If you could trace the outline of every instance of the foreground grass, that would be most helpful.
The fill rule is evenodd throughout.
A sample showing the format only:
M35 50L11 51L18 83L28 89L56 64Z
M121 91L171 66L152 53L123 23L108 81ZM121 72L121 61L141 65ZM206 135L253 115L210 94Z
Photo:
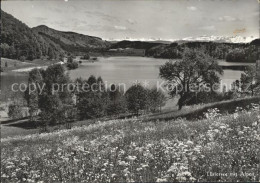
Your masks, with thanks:
M113 120L103 123L97 123L92 125L74 128L70 130L63 130L49 134L42 134L2 139L1 179L5 182L116 182L132 182L193 181L260 181L260 115L259 106L254 106L253 110L247 111L238 108L234 114L224 116L213 110L207 113L207 119L199 121L191 121L181 120L162 122L143 122L137 119L121 120ZM222 175L212 176L212 173L222 173Z

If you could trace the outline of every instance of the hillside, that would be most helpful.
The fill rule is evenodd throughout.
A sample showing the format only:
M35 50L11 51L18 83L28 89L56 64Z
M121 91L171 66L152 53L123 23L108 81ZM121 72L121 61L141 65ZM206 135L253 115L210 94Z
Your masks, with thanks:
M205 50L206 54L207 53L214 58L219 59L225 59L226 61L235 62L253 62L253 64L256 60L260 59L260 50L259 41L255 40L250 43L244 44L246 43L230 43L208 42L199 41L185 42L186 41L176 42L169 45L164 45L166 44L156 46L146 50L146 55L149 56L160 58L169 58L173 59L180 58L181 56L182 51L186 48L196 49L200 49Z
M20 137L6 138L1 140L2 154L1 158L2 172L1 177L4 182L16 182L20 181L27 182L80 182L84 181L91 182L255 182L259 180L260 144L260 131L259 105L255 105L254 109L248 111L240 109L233 114L221 115L215 108L206 114L207 119L195 121L188 121L181 119L173 121L147 122L137 119L112 120L81 127L50 133L36 134ZM218 175L212 176L208 172L228 174L223 176Z
M149 49L156 46L163 45L162 43L150 42L134 41L129 41L125 40L123 41L122 41L115 43L110 47L111 49L122 48L127 48L144 49Z
M256 39L254 40L249 44L253 45L260 46L260 39Z
M64 32L53 29L48 27L44 25L40 25L31 29L36 33L40 35L45 39L53 41L54 43L58 45L64 50L68 52L83 51L81 52L92 50L99 50L106 49L109 45L110 47L110 43L102 40L101 38L90 36L85 35L72 32Z
M64 32L55 30L43 25L33 28L28 27L28 26L11 15L1 10L1 29L2 27L1 36L1 56L4 57L13 59L26 60L24 59L32 60L46 56L50 59L59 58L68 53L82 52L86 52L92 50L99 51L107 48L111 43L104 41L100 38L84 35L72 32Z
M15 18L11 15L2 11L1 12L1 56L8 58L24 60L25 59L32 60L36 58L40 58L42 56L52 55L55 57L65 52L58 46L46 40L37 34L32 31L28 26Z
M231 62L254 62L258 59L260 59L260 51L259 38L249 43L237 43L213 41L197 41L181 40L170 43L172 44L166 43L168 44L152 42L134 41L130 41L126 40L114 43L110 48L112 49L119 48L127 48L144 49L146 50L145 55L150 57L161 58L177 59L181 58L182 53L185 48L198 49L202 49L214 58L219 59L224 59Z

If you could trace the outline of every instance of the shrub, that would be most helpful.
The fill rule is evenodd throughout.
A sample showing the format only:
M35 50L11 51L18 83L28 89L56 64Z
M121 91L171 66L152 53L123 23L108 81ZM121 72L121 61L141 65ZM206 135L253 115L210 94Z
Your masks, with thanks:
M23 117L22 108L22 106L18 104L10 104L8 108L8 116L12 119L19 119Z
M89 60L90 58L89 54L85 54L82 58L81 56L82 59Z
M68 62L67 64L67 68L70 70L77 69L78 67L78 63L77 63L73 61L74 62Z

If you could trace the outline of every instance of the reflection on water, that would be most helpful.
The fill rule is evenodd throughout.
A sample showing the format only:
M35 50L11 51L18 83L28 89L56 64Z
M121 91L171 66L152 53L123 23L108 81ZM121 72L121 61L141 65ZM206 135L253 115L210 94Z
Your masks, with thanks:
M157 81L162 83L162 81L159 77L159 67L165 63L169 59L159 59L143 57L111 57L107 58L100 58L98 62L93 63L87 62L83 62L79 69L70 71L70 76L74 79L78 77L87 78L91 75L102 76L103 80L107 81L109 83L126 83L127 86L136 80L142 82L146 80L150 82L151 85L156 85ZM229 85L234 81L240 78L241 71L235 70L224 70L224 74L221 76L222 83ZM219 64L227 66L232 65L250 65L247 63L230 63L223 61L219 61Z
M113 83L125 83L127 87L131 86L133 82L137 80L141 82L145 81L145 80L149 82L150 86L156 85L157 81L162 83L162 81L159 77L159 69L160 65L164 64L169 59L159 59L143 57L110 57L106 58L98 58L98 62L83 62L77 70L68 71L72 79L76 79L77 77L81 77L87 79L90 75L101 76L103 80L108 82L108 84ZM6 100L11 94L10 90L13 83L20 83L24 82L27 83L28 76L24 73L11 72L9 73L1 73L1 100ZM224 73L221 77L223 83L229 85L235 80L240 78L241 71L233 70L224 70ZM219 64L222 65L248 65L248 63L229 63L224 61L220 61Z

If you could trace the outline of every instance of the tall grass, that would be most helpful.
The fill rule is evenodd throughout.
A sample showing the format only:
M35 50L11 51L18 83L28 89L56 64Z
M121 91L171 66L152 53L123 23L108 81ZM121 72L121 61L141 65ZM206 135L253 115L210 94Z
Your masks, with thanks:
M184 108L183 110L177 111L176 110L163 113L153 114L146 118L147 121L156 120L170 120L180 118L185 118L188 120L200 119L204 118L204 113L208 110L212 108L218 108L222 114L234 113L237 107L245 107L250 108L252 103L256 103L259 104L260 102L260 98L259 96L257 97L251 97L241 98L229 100L218 102L193 106L194 107Z
M249 112L238 107L233 115L223 115L216 109L209 110L206 115L207 119L192 121L182 120L184 119L156 122L144 122L138 119L118 120L113 120L106 122L101 122L87 126L74 128L70 130L63 130L52 133L2 139L1 179L5 182L125 182L152 182L213 181L260 181L260 113L259 105L255 105Z

